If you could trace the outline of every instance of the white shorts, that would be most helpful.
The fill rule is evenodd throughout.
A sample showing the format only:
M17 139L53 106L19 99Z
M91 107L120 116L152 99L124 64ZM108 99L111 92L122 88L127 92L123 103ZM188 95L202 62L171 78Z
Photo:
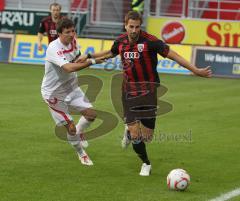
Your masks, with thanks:
M75 89L70 93L62 100L54 96L49 99L48 99L43 98L48 105L50 112L53 118L57 125L65 125L71 121L73 121L71 114L80 114L80 112L86 109L91 108L92 108L92 105L87 98L82 90L79 87Z

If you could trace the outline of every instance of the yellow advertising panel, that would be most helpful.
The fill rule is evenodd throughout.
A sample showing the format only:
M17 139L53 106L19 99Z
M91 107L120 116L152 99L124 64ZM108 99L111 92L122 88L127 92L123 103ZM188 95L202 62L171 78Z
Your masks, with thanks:
M35 63L39 64L40 63L44 63L46 48L47 50L48 41L47 37L44 37L43 40L43 49L42 51L38 51L37 38L37 36L31 35L16 35L14 49L12 58L12 62L29 63Z
M102 49L102 40L96 39L91 39L83 38L85 39L79 38L81 39L77 39L77 41L80 46L80 50L82 54L92 53L101 51Z
M148 17L147 31L152 34L166 42L172 44L176 44L203 45L212 46L235 47L240 47L240 22L215 21L197 20L173 18L160 18Z
M158 63L157 68L158 72L169 73L186 74L190 74L190 71L183 67L179 65L179 64L172 60L158 56ZM191 46L183 45L170 45L170 49L174 50L176 52L186 59L187 61L191 62L192 51L192 47Z
M103 40L103 50L107 50L111 49L112 46L114 41L112 40Z
M43 37L43 50L41 51L38 50L37 40L37 36L33 35L16 35L14 50L11 62L23 63L44 64L44 62L46 55L46 50L48 45L48 41L47 37ZM79 43L82 54L85 54L89 52L94 53L92 52L97 52L101 51L102 47L102 40L92 39L77 39L78 43Z
M43 42L43 50L41 51L38 50L37 41L37 36L25 35L16 35L15 45L11 62L23 63L40 64L44 64L48 42L47 37L44 37ZM77 39L79 44L82 54L86 54L90 52L90 53L99 52L103 50L110 50L114 41L110 40L86 39L88 38L81 39ZM158 60L158 64L157 68L158 72L177 73L183 73L185 74L190 72L173 61L159 56ZM109 59L107 63L93 65L94 68L102 68L110 70L121 70L122 66L120 56L114 57L116 58ZM186 59L190 62L192 50L191 46L177 45L171 45L171 48L180 54Z

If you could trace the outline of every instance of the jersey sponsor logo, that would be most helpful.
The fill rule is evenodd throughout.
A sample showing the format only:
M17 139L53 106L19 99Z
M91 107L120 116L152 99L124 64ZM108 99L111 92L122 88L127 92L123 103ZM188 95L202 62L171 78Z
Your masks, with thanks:
M170 22L165 25L162 30L162 37L165 42L168 43L172 44L177 43L177 44L181 43L184 38L185 34L185 29L183 25L179 22Z
M127 59L139 59L140 57L140 56L139 52L124 52L124 58Z
M138 44L137 47L139 52L143 52L144 48L144 44Z

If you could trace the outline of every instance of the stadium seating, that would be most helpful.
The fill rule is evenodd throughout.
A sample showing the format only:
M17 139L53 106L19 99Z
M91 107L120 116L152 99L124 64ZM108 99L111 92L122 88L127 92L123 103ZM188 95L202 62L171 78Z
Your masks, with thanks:
M184 4L183 5L183 0L171 0L173 1L169 1L169 4L165 12L166 16L177 17L185 15L187 18L188 16L188 4L192 3L193 6L194 4L195 12L199 7L199 11L200 11L205 8L210 9L214 9L212 10L203 10L202 12L197 12L201 15L196 16L199 18L210 19L219 19L217 18L224 20L238 20L240 19L240 15L238 11L239 9L240 11L240 1L238 0L227 0L216 2L218 1L211 0L207 2L202 1L194 2L190 0L186 0L185 3L185 9L183 8Z
M78 29L80 30L77 34L81 34L81 37L87 37L113 39L123 31L123 22L124 16L131 8L131 1L127 0L116 1L108 0L96 1L98 0L74 0L70 1L62 0L57 0L62 6L62 12L72 13L74 20L79 12L84 13L85 18L84 23L80 23ZM212 0L207 1L201 0L171 0L167 1L149 0L149 12L144 12L145 16L144 19L147 19L146 15L169 17L182 17L211 19L238 20L240 19L240 15L238 11L240 8L240 0L224 0L220 1ZM30 10L49 11L49 4L55 1L43 0L39 1L31 0L1 0L0 10L5 1L5 9L19 9ZM205 8L214 9L210 11ZM82 22L82 18L80 17L79 21ZM86 26L84 27L85 22Z
M55 1L43 0L38 1L32 0L26 0L22 1L18 0L5 0L6 2L6 8L9 9L20 9L31 10L48 11L49 9L49 5ZM63 0L59 0L56 2L62 5L62 11L67 12L69 11L69 1Z
M71 3L71 10L74 11L78 11L78 10L82 11L86 11L88 8L88 0L73 0Z
M5 0L1 0L0 3L0 11L3 11L5 7Z
M240 10L240 1L227 1L225 0L225 2L220 2L219 5L220 10L219 15L219 19L226 20L239 20L240 18L240 14L238 14L237 10ZM215 9L216 9L215 11L211 11L207 10L203 12L202 18L215 19L217 19L218 17L218 11L217 13L218 3L216 2L209 2L208 4L208 8ZM226 10L230 10L231 11L226 11Z
M91 11L89 11L89 20L85 27L84 28L81 34L81 37L96 38L114 39L115 38L122 32L124 15L127 12L131 9L130 5L130 1L117 1L105 0L103 1L93 1L93 3L91 6Z
M182 14L183 6L182 0L172 0L168 7L166 12L170 15L172 16L176 16L177 17Z

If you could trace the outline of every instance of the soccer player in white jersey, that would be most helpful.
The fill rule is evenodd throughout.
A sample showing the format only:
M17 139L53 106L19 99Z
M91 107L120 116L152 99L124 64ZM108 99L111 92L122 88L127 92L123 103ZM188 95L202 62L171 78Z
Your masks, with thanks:
M60 126L64 125L67 130L67 138L69 142L75 149L82 164L87 165L93 165L93 163L83 148L87 146L87 141L82 139L83 131L96 119L96 113L92 106L78 85L77 73L75 72L85 68L93 64L104 62L100 59L89 59L83 62L76 62L78 57L80 56L80 51L75 38L76 34L73 22L69 19L65 18L58 22L57 26L58 38L49 44L46 53L45 70L45 74L42 82L41 91L43 98L48 105L51 114L57 125ZM69 112L70 108L81 113L81 117L75 127L75 125L72 117Z

